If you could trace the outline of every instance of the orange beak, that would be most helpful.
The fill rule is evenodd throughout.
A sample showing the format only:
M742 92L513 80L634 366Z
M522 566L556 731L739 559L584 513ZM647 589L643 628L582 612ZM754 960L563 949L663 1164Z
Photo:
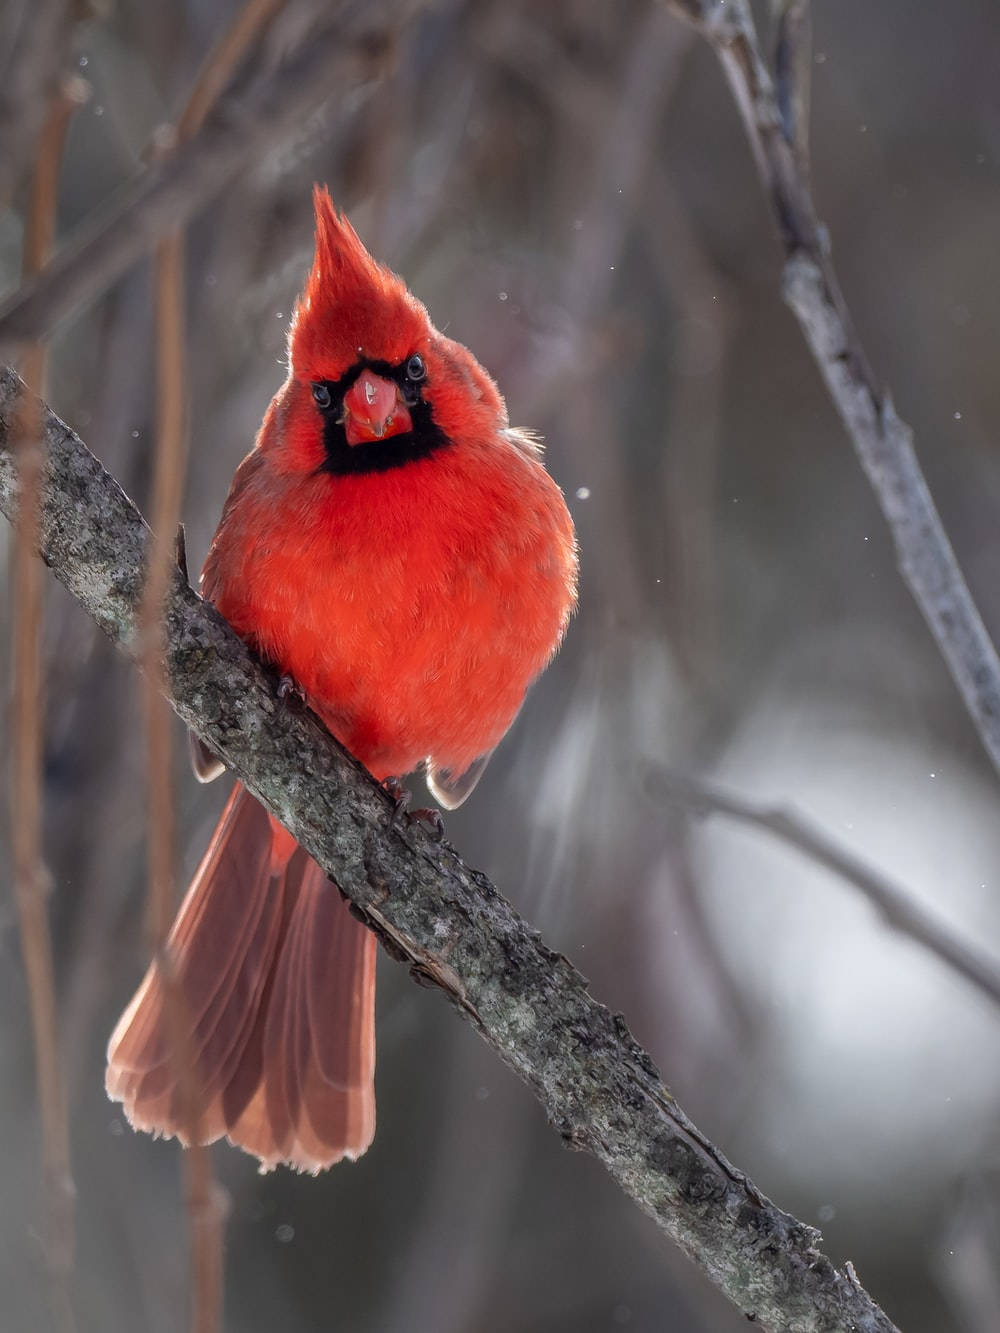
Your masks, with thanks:
M366 369L362 373L344 396L344 414L343 421L347 443L353 446L413 430L411 417L395 383Z

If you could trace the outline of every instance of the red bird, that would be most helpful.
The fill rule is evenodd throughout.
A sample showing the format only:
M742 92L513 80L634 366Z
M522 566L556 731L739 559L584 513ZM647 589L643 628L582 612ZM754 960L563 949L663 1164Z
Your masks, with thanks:
M316 256L290 332L290 374L266 412L255 446L236 472L202 576L202 589L241 636L296 684L332 733L382 781L425 767L431 793L448 810L467 798L533 682L557 649L575 601L577 563L573 526L560 490L545 470L532 436L511 428L499 389L466 348L441 334L400 278L375 262L324 190L315 190ZM374 1137L374 937L352 917L320 868L241 785L236 786L170 933L199 1100L198 1137L208 1143L224 1135L270 1168L281 1162L312 1173L365 1151ZM162 983L152 967L108 1044L107 1089L137 1129L188 1138L167 1038ZM200 777L214 777L222 766L205 754Z

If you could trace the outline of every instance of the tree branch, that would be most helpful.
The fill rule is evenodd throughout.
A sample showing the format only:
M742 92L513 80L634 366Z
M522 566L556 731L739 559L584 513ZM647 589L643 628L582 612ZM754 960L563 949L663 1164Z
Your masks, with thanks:
M776 30L774 56L777 103L780 111L784 136L795 152L799 171L804 180L809 174L809 110L811 79L811 23L810 0L772 0L775 11Z
M109 208L83 226L37 277L31 280L0 305L0 357L9 358L22 340L46 337L59 322L102 291L149 250L164 233L178 227L241 172L258 163L263 155L302 126L335 91L341 97L347 87L377 73L391 53L394 32L408 14L409 5L355 2L337 7L335 16L318 31L311 29L299 48L270 77L260 79L245 95L225 97L195 137L165 158L151 164L137 180L120 191Z
M64 66L72 32L74 15L67 0L32 0L23 4L8 4L0 7L0 208L6 207L18 188L30 162L33 149L44 124L48 106L57 89Z
M890 394L878 385L854 327L830 257L828 237L815 211L797 119L783 117L774 83L762 55L748 0L665 0L669 7L692 23L714 48L738 107L786 252L782 295L796 316L893 535L900 572L928 624L993 766L1000 771L1000 660L975 605L929 491L914 450L912 430L896 415Z
M21 499L12 554L10 592L14 612L11 703L13 725L10 759L9 807L14 890L18 906L22 950L32 1024L41 1130L44 1195L43 1236L53 1316L59 1328L71 1333L75 1326L69 1287L75 1248L74 1197L67 1106L59 1050L53 956L48 910L50 881L44 858L42 821L45 681L43 668L42 631L44 615L42 572L35 557L44 467L44 437L38 395L44 393L48 354L43 344L32 342L24 348L23 367L33 393L23 396L15 421L13 445ZM55 88L38 142L24 237L23 272L36 274L48 258L54 233L60 167L70 118L85 96L81 80L65 79Z
M562 955L545 945L482 874L466 866L447 842L435 842L418 822L393 828L393 802L383 789L327 734L311 712L278 699L276 680L177 573L167 598L164 674L173 707L312 854L394 955L409 962L415 976L442 988L460 1012L530 1086L567 1144L593 1153L621 1185L740 1308L765 1330L825 1333L850 1327L860 1333L896 1333L891 1322L849 1273L837 1270L818 1249L819 1233L772 1205L695 1127L669 1093L647 1053L634 1041L624 1022L588 994L585 980ZM139 611L150 533L137 510L73 432L46 408L43 413L49 451L39 531L44 560L108 635L136 662L141 658ZM16 514L17 494L9 441L23 387L12 370L0 370L0 507L9 518Z
M1000 1005L1000 960L957 932L946 921L914 899L905 889L878 871L794 809L759 804L732 794L715 784L649 764L645 776L650 793L703 815L716 813L766 831L855 886L868 899L889 926L917 942L986 995L995 1004Z
M191 1329L196 1333L218 1333L222 1323L223 1287L223 1236L229 1196L215 1181L209 1148L200 1141L201 1114L183 994L169 940L177 878L171 725L162 677L163 633L161 609L170 574L174 546L169 536L177 530L187 458L187 428L184 231L178 227L163 234L156 248L153 267L156 338L156 446L152 485L153 544L146 566L146 583L140 615L146 710L149 914L154 958L164 998L164 1020L189 1150L182 1155L189 1228ZM175 142L182 145L195 137L245 58L282 5L283 0L247 0L208 52L176 127Z

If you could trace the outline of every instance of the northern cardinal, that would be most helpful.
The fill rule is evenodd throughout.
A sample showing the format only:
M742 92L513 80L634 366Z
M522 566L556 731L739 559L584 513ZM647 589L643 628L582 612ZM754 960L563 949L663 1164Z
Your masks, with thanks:
M202 575L202 590L246 641L296 685L333 734L382 781L425 767L428 786L440 805L453 809L467 797L522 703L527 688L554 655L574 604L577 563L573 522L531 436L511 428L498 387L465 347L442 335L399 277L375 262L324 189L315 189L316 256L291 326L289 375L265 415L255 446L235 474ZM365 1152L374 1135L374 936L352 917L321 869L242 786L236 785L170 934L199 1103L199 1140L227 1137L270 1168L279 1163L314 1172ZM135 1127L188 1141L168 1041L161 980L152 966L109 1042L106 1087ZM202 750L200 776L212 777L222 766Z

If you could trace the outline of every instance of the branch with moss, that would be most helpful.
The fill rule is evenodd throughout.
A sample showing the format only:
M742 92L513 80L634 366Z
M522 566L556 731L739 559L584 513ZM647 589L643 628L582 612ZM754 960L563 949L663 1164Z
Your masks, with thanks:
M585 980L563 955L546 945L481 872L466 866L448 842L438 842L419 822L393 824L394 801L304 707L279 697L277 680L175 570L166 601L163 678L172 707L319 862L394 957L407 962L418 980L440 986L459 1012L529 1085L567 1145L594 1154L622 1187L743 1311L763 1329L799 1333L893 1333L895 1327L860 1285L850 1265L841 1272L819 1251L820 1233L774 1206L691 1122L667 1089L649 1055L635 1042L621 1016L611 1013L588 993ZM41 501L40 552L46 563L109 637L135 662L141 662L140 608L152 535L134 505L74 433L43 405L47 458ZM25 387L10 368L0 369L0 508L11 519L17 515L17 484L10 443Z

